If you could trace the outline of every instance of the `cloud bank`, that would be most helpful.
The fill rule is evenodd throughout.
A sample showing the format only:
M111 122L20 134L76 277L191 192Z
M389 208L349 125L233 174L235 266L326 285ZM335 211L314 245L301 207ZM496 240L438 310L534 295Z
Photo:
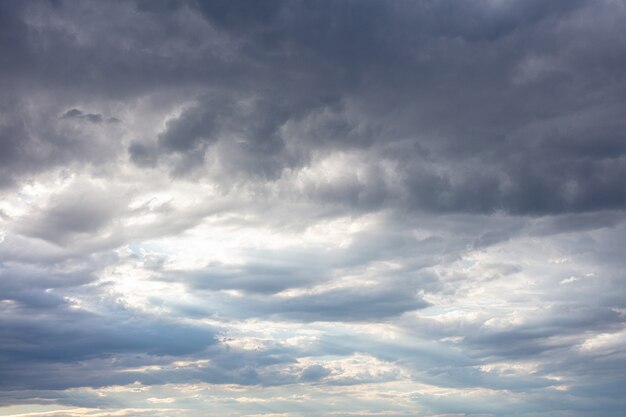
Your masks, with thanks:
M626 340L626 141L625 4L621 1L450 0L400 1L171 1L8 1L0 3L0 364L0 416L114 416L231 416L420 416L618 417L625 410Z

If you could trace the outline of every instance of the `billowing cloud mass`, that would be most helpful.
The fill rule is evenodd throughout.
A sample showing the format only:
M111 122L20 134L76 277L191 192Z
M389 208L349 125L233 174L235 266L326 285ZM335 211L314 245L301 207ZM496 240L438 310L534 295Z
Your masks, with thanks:
M622 417L626 410L626 3L621 0L398 0L267 0L5 1L0 7L0 416L197 416L302 417L395 416L428 417Z

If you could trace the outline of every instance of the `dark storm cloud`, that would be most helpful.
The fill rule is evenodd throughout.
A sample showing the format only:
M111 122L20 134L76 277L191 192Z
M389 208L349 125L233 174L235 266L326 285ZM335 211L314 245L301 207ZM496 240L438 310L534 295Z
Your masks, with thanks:
M237 3L200 5L210 22L259 49L273 52L273 63L244 48L241 53L277 68L278 74L298 70L304 74L315 73L326 80L328 86L337 81L336 93L354 107L357 119L376 126L367 139L347 144L367 143L388 146L397 138L411 137L429 151L427 158L417 157L409 150L397 159L402 165L398 172L410 207L432 211L491 212L499 209L517 214L535 214L590 211L623 207L626 200L619 178L623 177L623 124L615 105L623 95L623 88L614 89L606 83L611 76L619 84L622 76L613 62L626 55L624 47L611 37L620 18L612 16L614 4L604 3L598 10L587 7L581 2L538 2L478 3L436 2L420 4L398 3L387 6L378 3L322 2L311 5L277 2L262 6L258 15ZM249 89L270 99L294 99L270 83L264 90ZM613 49L591 47L593 43L577 44L575 39L586 39L590 35L612 43ZM304 145L309 151L336 145L332 142L310 138ZM317 80L297 86L295 91L316 94ZM592 73L596 61L607 61L602 77ZM289 165L284 157L270 161L276 169ZM308 71L299 67L313 56L316 64ZM339 129L332 137L350 138ZM278 119L283 123L293 119L293 114ZM281 51L288 46L293 55L285 56ZM606 30L597 25L597 20L606 21ZM348 71L352 80L343 79L342 71ZM188 143L190 137L179 137L180 144ZM320 62L332 62L336 66L322 67ZM315 26L315 36L304 29ZM333 21L322 18L332 14Z
M223 148L219 154L217 162L222 166L224 171L232 174L243 173L248 176L275 179L283 168L290 165L290 156L284 152L285 144L279 130L284 123L291 118L299 116L297 106L304 105L296 102L288 103L279 103L280 97L275 100L259 99L250 96L236 97L236 92L234 97L215 97L200 99L198 103L178 116L167 121L166 128L158 137L158 142L161 152L183 154L182 164L175 167L175 171L183 173L195 165L200 165L205 162L202 158L208 147L219 140L223 142Z
M491 212L499 209L517 214L584 212L625 207L626 196L619 180L624 175L623 128L618 105L624 96L622 63L626 61L626 49L615 34L625 16L617 3L605 1L593 6L581 1L458 2L454 1L400 2L271 2L255 5L239 2L178 2L150 5L139 3L101 5L39 2L26 5L4 4L11 23L3 29L18 47L5 71L4 82L30 83L29 90L52 95L69 86L67 96L89 93L102 99L146 94L173 88L200 90L199 103L166 122L166 129L158 136L159 151L137 143L128 148L132 159L141 166L154 166L159 154L180 153L184 157L171 161L173 172L179 175L193 171L193 167L214 163L203 158L207 148L223 142L215 152L225 173L241 172L247 177L275 180L285 168L307 165L311 153L341 146L371 146L373 154L400 139L418 143L430 153L427 161L409 152L396 159L405 205L418 210L464 212ZM335 114L338 107L328 107L329 101L346 103L354 114L353 123L373 127L352 138L339 127L327 140L308 137L297 154L285 148L285 141L302 137L297 130L284 137L281 128L323 108ZM10 155L24 130L15 122L5 127L3 143ZM104 116L70 110L66 115L96 122ZM60 19L64 25L52 25L46 15ZM117 20L99 19L106 14L119 16ZM240 104L247 99L253 102L247 110Z

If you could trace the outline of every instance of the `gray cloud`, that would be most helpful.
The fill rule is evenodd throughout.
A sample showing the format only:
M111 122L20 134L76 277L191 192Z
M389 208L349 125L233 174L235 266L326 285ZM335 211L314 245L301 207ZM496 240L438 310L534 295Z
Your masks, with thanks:
M125 2L7 1L0 3L0 300L1 404L52 402L121 409L149 401L126 393L80 391L137 384L173 395L172 414L221 401L236 415L260 414L258 403L278 415L372 415L381 410L407 415L619 416L624 407L624 259L626 148L624 116L626 47L622 37L626 11L619 0L401 1L156 1ZM183 399L190 384L256 386L260 396L281 385L281 399L220 399L205 392ZM361 384L377 384L365 401Z
M398 290L383 288L369 288L345 289L341 288L314 295L298 296L285 300L271 300L265 305L261 304L261 311L265 310L271 314L306 321L343 321L382 320L409 311L426 307L428 304L405 288Z
M7 292L2 292L18 305L11 304L3 308L2 345L3 390L41 389L62 390L70 387L91 386L104 386L114 384L129 384L141 377L136 374L122 372L124 367L133 366L122 359L118 362L117 356L130 355L137 357L134 367L159 362L159 357L188 355L195 352L199 352L216 343L214 330L133 314L120 305L117 310L100 313L92 313L75 309L64 299L44 291L30 290L32 295ZM37 311L44 306L46 311Z
M602 80L621 79L613 64L625 51L611 36L621 14L610 1L592 9L583 2L512 2L500 5L482 2L469 5L448 1L419 4L401 2L393 6L374 3L322 2L315 4L273 2L253 9L244 3L177 3L167 7L139 5L111 5L101 8L125 16L111 28L87 14L88 6L74 7L64 3L54 8L42 3L11 10L17 22L46 10L67 24L55 30L40 18L37 35L26 38L24 30L13 30L35 63L28 62L26 76L55 87L69 84L59 73L63 68L75 68L73 84L83 92L95 88L100 97L188 85L199 87L206 98L169 121L159 137L160 151L186 154L172 169L181 175L203 162L207 146L223 140L216 156L224 170L272 180L281 175L282 169L308 163L307 155L338 143L318 139L305 142L297 155L285 149L285 142L299 138L300 132L292 130L286 138L279 131L288 122L296 121L336 98L350 104L356 120L377 127L352 140L340 124L329 137L342 138L344 145L389 144L408 137L430 151L429 163L400 159L400 176L411 207L424 210L487 212L502 210L520 214L579 212L624 207L624 196L619 183L623 168L619 136L623 128L616 114L622 92ZM144 146L134 145L129 149L134 161L151 166L156 157ZM135 9L151 38L134 30L129 15ZM182 23L215 36L215 43L203 43ZM77 118L99 122L99 113L71 114ZM33 54L45 35L51 46L41 54ZM171 33L159 33L158 27L162 21L170 21ZM603 76L593 76L594 62L603 63ZM46 62L47 73L35 71L39 62ZM96 39L102 42L96 50L85 47ZM94 22L91 27L77 23L84 17ZM13 126L8 134L13 138L20 128ZM197 8L206 19L205 23L194 14ZM336 25L323 17L332 12ZM50 50L66 60L51 59ZM89 86L86 74L98 81ZM579 43L590 36L598 42ZM118 45L131 45L138 54ZM549 81L550 91L540 86ZM77 30L84 40L77 42ZM599 42L607 47L594 48Z
M80 110L74 108L67 111L61 116L61 119L68 119L85 120L92 123L101 123L105 122L112 123L118 123L121 121L114 117L110 117L105 119L100 113L84 113Z

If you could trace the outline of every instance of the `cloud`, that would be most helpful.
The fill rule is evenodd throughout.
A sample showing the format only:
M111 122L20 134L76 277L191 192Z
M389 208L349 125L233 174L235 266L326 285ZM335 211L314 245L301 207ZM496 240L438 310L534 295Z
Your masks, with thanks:
M75 407L75 415L202 415L208 407L221 415L363 415L618 416L624 407L624 266L626 145L623 120L626 50L622 36L626 11L620 2L509 0L392 2L368 1L136 1L120 3L52 1L0 3L0 313L1 403L21 408L15 414Z
M282 300L278 299L271 300L265 307L262 303L261 311L265 310L270 314L307 321L328 320L332 321L373 320L381 320L413 310L427 307L428 303L422 300L417 296L403 289L399 291L391 289L374 287L374 288L344 288L323 292L319 294L290 297Z
M51 242L63 244L70 239L76 238L77 235L94 233L101 229L120 214L123 208L118 200L107 194L117 194L117 190L106 190L96 184L87 182L82 184L78 183L73 183L71 189L57 195L49 202L47 207L23 220L23 225L18 229L21 234L38 237Z
M39 301L26 300L22 297L13 297L8 293L10 300L19 302L19 305L9 304L4 307L2 339L3 365L3 389L9 391L27 389L58 390L83 386L103 386L115 384L128 384L141 377L139 373L125 372L125 367L133 366L121 357L126 356L138 366L159 362L158 358L182 356L201 351L216 343L214 330L134 314L119 305L117 310L95 313L83 311L74 307L66 298L56 297L55 303L45 303L46 311L36 311L43 306Z
M99 113L84 113L79 110L74 108L67 111L61 116L61 119L66 119L85 120L92 123L102 123L106 121L108 123L118 123L121 121L114 117L110 117L106 119Z
M500 4L485 2L460 6L451 1L387 6L370 3L315 4L273 2L256 10L242 3L208 5L182 2L170 7L149 7L144 4L102 7L121 16L114 36L102 36L109 28L88 12L88 6L51 8L49 12L66 23L54 32L45 19L39 21L40 33L27 39L22 31L15 29L30 56L47 32L51 47L42 55L31 55L35 63L46 59L48 73L33 72L36 64L26 65L26 76L46 83L48 92L70 85L60 73L65 66L76 70L72 88L94 90L101 98L167 89L179 84L199 87L196 104L165 120L165 129L158 135L159 151L138 142L128 149L134 162L153 167L160 154L180 153L171 161L173 174L182 175L196 171L192 168L208 164L229 180L256 178L274 180L287 170L307 164L313 154L337 146L370 146L376 158L380 149L401 140L417 143L429 152L429 160L394 158L408 206L420 210L487 213L502 210L517 214L580 212L622 207L625 199L617 181L621 174L619 131L623 128L616 117L615 93L596 81L589 85L575 80L593 80L588 62L609 60L609 49L588 47L575 40L588 35L611 42L611 29L616 23L611 2L591 10L581 2L531 3L514 1ZM510 74L534 56L548 57L567 72L551 81L552 95L511 83ZM342 102L353 118L347 126L374 126L358 135L347 134L339 119L327 140L319 136L300 143L301 135L329 128L311 116L321 111L340 117L341 110L328 104ZM104 115L72 108L64 111L62 119L105 121ZM45 4L10 10L18 21L47 9ZM173 35L166 38L158 30L158 22L166 17L164 10L169 10ZM151 38L136 32L131 23L134 9ZM188 27L213 36L214 42L203 43L194 38ZM96 39L108 39L95 50L85 47ZM571 105L575 96L589 98L577 108ZM110 72L106 59L127 70ZM338 24L332 25L322 17L331 12ZM596 91L605 99L595 99L584 91ZM100 81L87 87L89 73ZM604 29L592 23L597 20L605 21ZM50 58L52 49L64 60ZM189 45L199 46L192 56ZM94 24L77 24L85 18ZM201 74L195 68L212 68ZM558 30L549 30L558 19ZM412 51L420 51L414 61ZM607 62L605 72L614 67Z

